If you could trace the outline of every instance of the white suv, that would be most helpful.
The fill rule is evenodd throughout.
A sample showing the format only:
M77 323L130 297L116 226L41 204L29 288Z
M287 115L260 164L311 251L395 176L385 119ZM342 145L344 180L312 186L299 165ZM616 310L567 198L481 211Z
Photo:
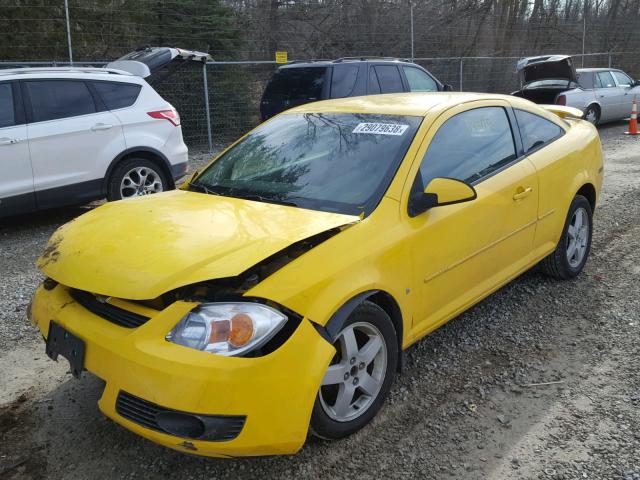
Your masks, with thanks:
M137 196L175 188L175 181L186 174L188 151L183 140L179 114L141 76L111 68L70 68L29 68L0 71L0 217L47 208L81 203L103 198L114 200ZM128 61L119 62L120 68L126 68Z

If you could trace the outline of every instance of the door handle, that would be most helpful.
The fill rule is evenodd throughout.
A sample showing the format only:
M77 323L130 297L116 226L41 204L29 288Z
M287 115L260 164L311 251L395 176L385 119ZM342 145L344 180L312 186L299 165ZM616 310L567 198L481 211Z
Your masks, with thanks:
M533 191L532 187L528 187L524 189L521 186L513 196L513 200L519 200L524 198L530 195Z
M4 138L0 139L0 145L9 145L16 144L20 141L19 140L14 138L12 139L7 138Z
M91 129L93 131L107 130L112 128L113 126L114 125L108 124L99 123L92 126Z

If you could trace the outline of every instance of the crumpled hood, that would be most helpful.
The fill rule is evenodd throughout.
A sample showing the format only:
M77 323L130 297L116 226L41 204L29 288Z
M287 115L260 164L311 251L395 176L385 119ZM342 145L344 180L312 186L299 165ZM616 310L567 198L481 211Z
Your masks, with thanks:
M134 300L151 299L178 287L212 279L236 276L271 255L296 242L333 228L357 221L359 217L177 190L171 192L106 204L87 213L57 230L51 238L37 265L44 274L64 285L98 294Z

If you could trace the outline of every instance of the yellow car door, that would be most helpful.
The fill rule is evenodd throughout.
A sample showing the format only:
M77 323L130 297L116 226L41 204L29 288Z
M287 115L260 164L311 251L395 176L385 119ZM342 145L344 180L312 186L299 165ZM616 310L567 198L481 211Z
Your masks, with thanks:
M413 261L413 337L417 339L462 311L514 277L532 263L531 253L537 217L538 189L536 172L529 160L521 154L521 143L512 110L505 101L483 101L469 103L450 109L439 117L427 133L415 161L405 187L407 207L409 211L411 194L427 186L434 177L446 177L462 180L475 187L477 199L459 204L435 207L419 214L403 213L410 232L409 242Z

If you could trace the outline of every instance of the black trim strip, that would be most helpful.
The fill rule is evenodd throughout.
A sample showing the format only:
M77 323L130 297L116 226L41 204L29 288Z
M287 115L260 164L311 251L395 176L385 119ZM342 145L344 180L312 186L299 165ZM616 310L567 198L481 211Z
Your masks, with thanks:
M81 305L92 313L119 326L127 328L136 328L146 323L151 318L132 312L128 311L111 304L100 302L92 293L74 289L70 289L70 296Z

